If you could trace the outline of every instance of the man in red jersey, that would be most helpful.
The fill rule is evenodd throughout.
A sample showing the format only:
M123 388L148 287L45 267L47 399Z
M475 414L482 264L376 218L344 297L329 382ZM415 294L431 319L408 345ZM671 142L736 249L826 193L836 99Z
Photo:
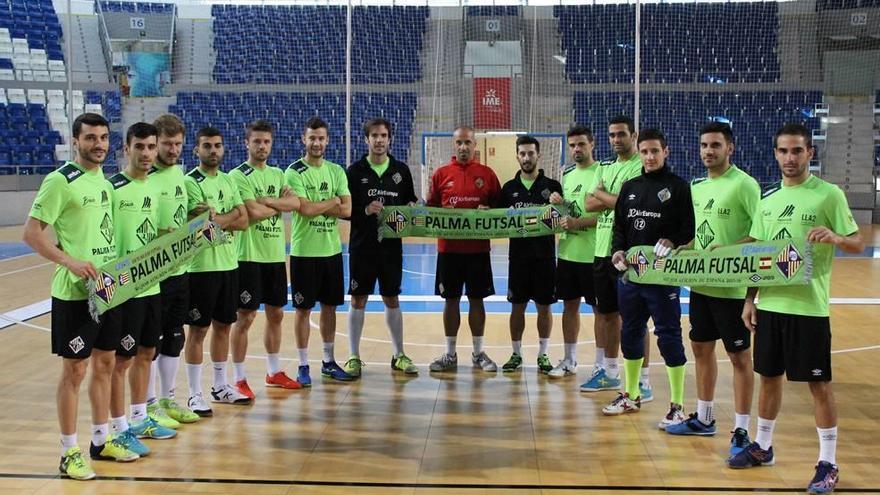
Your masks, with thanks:
M473 366L488 372L497 372L497 365L483 352L483 341L485 318L484 297L495 294L490 259L490 240L456 240L438 239L438 253L434 292L444 298L443 324L446 337L446 352L430 364L430 370L436 372L455 371L457 367L456 341L460 323L460 301L465 285L469 306L468 322L472 333L474 350L472 354ZM493 170L475 160L476 141L474 129L468 126L458 126L453 133L455 155L449 163L437 169L432 176L428 205L449 208L483 209L497 206L500 198L500 184Z

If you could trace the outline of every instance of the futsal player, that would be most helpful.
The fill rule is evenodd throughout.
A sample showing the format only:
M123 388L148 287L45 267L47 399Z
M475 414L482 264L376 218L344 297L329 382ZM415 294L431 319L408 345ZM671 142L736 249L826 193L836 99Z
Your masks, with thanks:
M246 128L245 143L249 159L228 173L238 189L247 211L249 226L238 237L239 280L238 289L238 315L231 332L231 343L235 386L239 393L254 400L254 394L248 383L245 370L249 330L262 303L266 318L263 341L267 357L266 361L267 371L265 382L267 386L288 389L300 389L301 385L282 370L280 360L282 333L283 308L287 303L286 243L282 213L296 210L300 207L299 200L285 183L283 170L267 163L272 150L274 130L270 122L261 119L250 123Z
M783 374L791 381L806 382L813 397L813 407L819 442L819 457L814 476L808 486L808 493L831 493L840 477L836 460L837 430L837 411L832 388L831 337L829 313L830 279L835 247L847 253L861 253L865 246L842 190L811 174L809 164L814 155L811 131L801 124L786 124L776 132L773 151L782 173L782 181L764 192L758 205L750 235L754 240L805 239L812 244L812 275L809 284L748 289L742 314L743 323L754 333L754 369L760 376L757 433L753 443L726 461L731 469L774 464L773 431L782 403ZM803 269L803 256L794 245L784 255L774 260L775 268L788 277Z
M418 369L404 352L403 335L403 320L398 296L401 292L402 272L402 240L389 238L378 241L378 222L384 207L413 204L417 201L412 176L408 166L388 153L392 140L392 127L390 122L380 117L366 122L363 127L364 136L369 152L347 169L348 186L352 199L351 229L349 245L349 293L352 298L348 318L350 357L344 367L346 372L355 377L360 377L363 364L360 358L360 342L363 330L366 303L378 280L380 294L385 308L384 314L392 345L391 369L411 375L418 374Z
M300 364L296 380L303 386L311 386L308 357L311 312L316 303L320 303L319 327L323 344L321 375L339 381L350 381L354 378L343 370L336 362L334 352L337 307L344 302L344 289L341 241L338 228L339 218L351 217L351 197L344 168L325 159L324 155L329 141L328 125L318 117L308 119L303 129L302 140L306 155L288 166L285 172L286 183L300 199L300 208L293 216L291 231L290 271L291 289L295 310L295 330Z
M525 327L525 311L529 300L533 300L537 309L538 349L537 365L540 373L549 373L553 368L548 352L553 320L550 305L556 302L555 289L556 255L554 234L531 238L510 238L509 251L508 288L507 299L512 305L509 320L509 328L513 350L511 357L502 367L503 373L516 371L522 368L522 337ZM514 178L505 183L501 190L499 206L503 208L524 208L547 205L552 194L560 195L563 189L559 182L544 175L543 170L538 168L540 157L540 142L532 136L524 135L516 139L516 157L520 167Z
M195 256L189 268L190 285L188 321L189 330L185 344L186 369L190 393L188 407L199 416L209 416L213 413L203 396L201 384L203 345L208 329L212 328L210 351L213 369L213 385L211 391L211 402L247 405L252 401L229 384L226 369L229 350L230 327L237 319L236 311L238 304L238 256L234 231L244 231L248 225L247 213L234 181L219 168L224 155L223 136L217 128L207 127L198 130L195 150L200 164L186 175L185 182L190 216L197 216L208 210L228 237L227 242L207 248Z
M456 344L460 321L460 300L465 287L469 305L468 321L473 339L472 363L474 367L490 372L497 372L497 366L484 351L485 310L483 299L495 293L491 267L489 240L456 240L438 239L438 250L435 283L435 293L444 299L443 323L446 340L446 352L430 363L430 370L435 372L456 371L458 362ZM450 162L435 170L431 179L430 195L426 204L437 207L477 209L496 207L499 203L500 184L493 170L477 161L475 131L470 126L458 126L453 133L453 143L455 154Z

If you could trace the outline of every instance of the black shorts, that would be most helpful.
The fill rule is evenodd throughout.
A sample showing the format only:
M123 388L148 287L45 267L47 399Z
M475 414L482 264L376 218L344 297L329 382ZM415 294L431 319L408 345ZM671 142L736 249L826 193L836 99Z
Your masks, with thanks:
M118 320L119 329L118 333L119 338L116 350L117 355L130 357L136 355L139 347L156 348L160 342L161 330L161 296L157 294L143 297L129 299L118 307L121 316Z
M100 323L96 323L89 314L87 300L71 301L62 300L54 297L51 300L51 344L52 352L61 357L73 359L84 359L90 356L93 348L106 351L113 351L117 348L119 341L119 328L118 321L120 314L118 307L109 310L100 316Z
M595 306L596 302L594 279L594 268L592 263L581 263L560 259L557 261L556 274L556 297L564 301L579 299L583 299L588 305Z
M595 309L597 313L606 314L615 313L619 311L617 290L617 285L621 272L615 267L611 261L611 257L596 257L593 264L594 274L594 286L596 301Z
M789 381L832 381L831 356L831 334L829 317L820 317L784 314L758 310L757 321L754 343L754 371L763 376L776 377L784 373Z
M286 306L288 298L287 283L287 270L284 262L266 263L239 261L239 283L238 308L249 310L257 310L262 303L271 306L282 307Z
M171 338L175 337L175 333L182 332L182 328L187 319L187 314L189 310L189 273L184 273L180 275L169 277L160 283L161 309L161 323L163 339Z
M720 298L705 295L690 291L689 317L691 326L689 337L692 342L712 342L721 339L727 353L736 353L750 348L751 334L744 324L741 317L744 303L743 299Z
M437 258L435 284L435 294L445 298L460 298L463 294L463 289L466 285L465 295L470 298L482 299L495 293L489 252L481 253L438 253Z
M298 309L312 309L317 302L331 306L341 306L344 301L344 275L341 253L327 257L290 257L290 269L291 291L293 299L293 306Z
M386 297L396 297L401 293L402 273L402 253L353 252L349 252L349 294L359 296L369 295L374 293L376 283L378 279L380 295Z
M532 300L541 305L550 305L557 301L555 294L555 284L556 262L554 258L510 258L508 265L508 285L507 298L508 302L516 304L525 304Z
M223 271L193 272L189 274L189 308L186 324L198 327L208 327L213 320L223 324L233 324L237 319L238 297L238 269Z

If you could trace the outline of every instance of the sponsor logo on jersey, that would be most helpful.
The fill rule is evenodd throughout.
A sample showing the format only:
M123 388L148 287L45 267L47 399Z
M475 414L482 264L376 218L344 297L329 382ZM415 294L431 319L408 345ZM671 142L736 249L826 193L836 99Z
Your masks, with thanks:
M175 187L175 199L179 199L183 197L183 188L179 185Z
M581 191L582 187L581 183L580 185L579 183L572 191L573 194L579 193Z
M778 217L779 220L791 218L795 210L795 206L792 204L788 204L780 214Z
M627 200L631 201L635 200L636 196L635 194L629 194L627 198Z
M152 207L151 198L148 196L144 198L142 206L142 210L144 211L148 211L152 210Z
M109 203L109 199L108 194L106 190L103 190L101 194L101 203L102 205L106 205Z
M711 199L710 199L704 208L704 211L710 211L714 204L714 198L713 198Z
M267 187L266 194L269 196L275 196L277 191L275 185L270 185Z
M319 191L320 192L325 192L329 190L328 182L324 181L320 184Z

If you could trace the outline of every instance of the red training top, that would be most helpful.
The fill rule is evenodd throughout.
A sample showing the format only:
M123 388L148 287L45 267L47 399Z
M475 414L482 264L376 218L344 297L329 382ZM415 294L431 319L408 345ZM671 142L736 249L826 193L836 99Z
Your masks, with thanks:
M475 209L480 205L494 207L498 205L501 187L498 178L491 168L474 160L464 164L459 163L455 156L449 163L435 170L431 180L430 194L427 202L428 206ZM456 240L438 239L438 252L445 253L473 253L488 252L490 248L490 240Z

